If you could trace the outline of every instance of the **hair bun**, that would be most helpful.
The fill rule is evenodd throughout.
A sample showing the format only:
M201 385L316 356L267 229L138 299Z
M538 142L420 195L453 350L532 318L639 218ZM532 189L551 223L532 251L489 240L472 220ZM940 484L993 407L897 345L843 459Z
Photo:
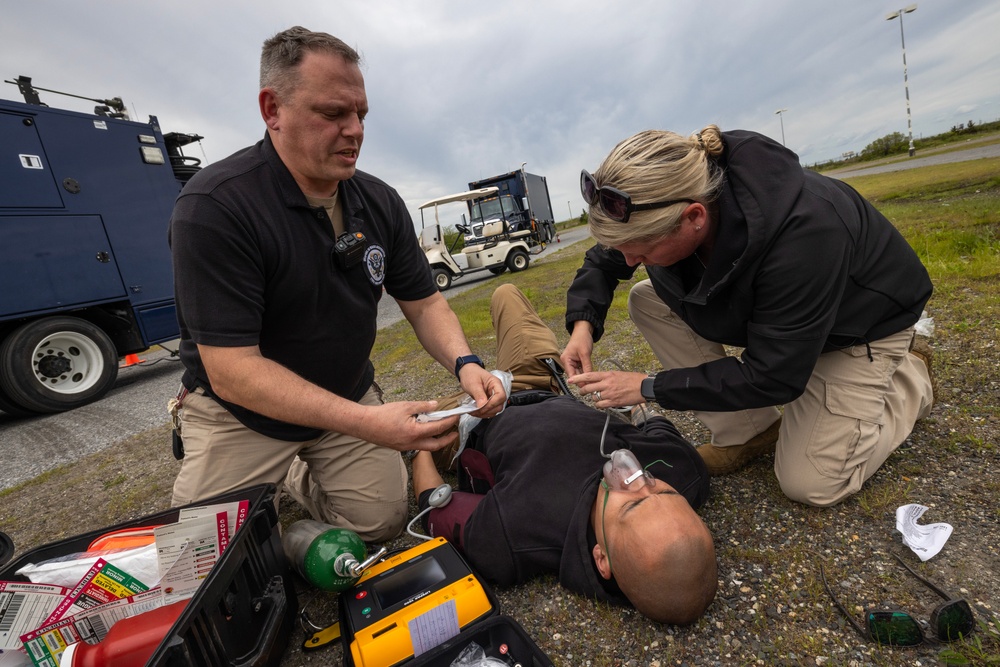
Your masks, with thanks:
M712 124L707 126L695 135L701 149L710 157L716 157L722 154L724 150L724 146L721 135L721 131L717 125Z

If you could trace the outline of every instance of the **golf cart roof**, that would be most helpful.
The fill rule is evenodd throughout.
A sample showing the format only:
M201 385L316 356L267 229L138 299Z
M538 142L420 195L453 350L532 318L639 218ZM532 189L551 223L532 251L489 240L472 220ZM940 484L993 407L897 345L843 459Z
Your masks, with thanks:
M498 193L500 188L493 186L482 188L468 191L449 195L428 201L420 206L419 209L423 209L447 203L472 200Z

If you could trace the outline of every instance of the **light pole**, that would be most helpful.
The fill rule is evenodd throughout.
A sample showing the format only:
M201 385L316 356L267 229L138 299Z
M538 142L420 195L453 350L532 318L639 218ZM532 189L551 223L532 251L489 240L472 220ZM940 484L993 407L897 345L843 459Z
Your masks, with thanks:
M904 34L903 27L903 14L913 12L918 8L916 3L885 16L887 21L892 20L898 17L900 22L901 41L904 73L904 86L906 98L906 103L907 119L909 138L909 156L915 156L915 149L913 139L911 113L910 102L908 90L908 83Z
M788 111L785 107L774 112L777 116L778 114L781 126L782 143L785 147L785 138L783 126L783 113Z

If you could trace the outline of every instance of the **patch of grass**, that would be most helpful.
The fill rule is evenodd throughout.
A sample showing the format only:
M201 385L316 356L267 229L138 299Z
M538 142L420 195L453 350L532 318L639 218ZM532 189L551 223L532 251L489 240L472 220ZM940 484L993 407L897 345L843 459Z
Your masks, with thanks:
M989 451L993 451L996 447L995 443L985 441L983 438L970 434L955 437L952 442L956 452L970 449L977 453L984 453Z
M883 479L867 483L856 496L856 501L858 505L869 518L876 521L883 521L886 516L892 516L897 507L910 503L914 484L907 480L893 480Z
M114 477L103 482L102 485L105 490L107 490L113 487L118 486L126 482L128 478L125 474L119 474Z
M899 200L930 201L942 202L946 198L953 198L977 194L1000 188L1000 158L985 158L979 160L909 169L886 173L853 177L848 181L880 209L885 203Z
M933 278L946 280L959 275L963 281L982 279L995 279L997 272L997 257L1000 251L1000 191L1000 158L961 163L965 177L942 181L939 174L940 166L850 179L851 184L864 194L881 193L884 201L879 202L877 196L872 198L881 212L893 222L920 256ZM934 188L928 187L925 183L934 183Z
M998 632L996 620L990 623L980 617L977 632L957 642L951 644L939 653L939 657L945 665L1000 665L1000 632Z

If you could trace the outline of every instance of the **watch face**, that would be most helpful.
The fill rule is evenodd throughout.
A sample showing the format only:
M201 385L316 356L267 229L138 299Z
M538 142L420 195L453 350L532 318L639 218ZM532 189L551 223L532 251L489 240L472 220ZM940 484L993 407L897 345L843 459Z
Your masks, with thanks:
M654 378L648 377L641 382L641 393L643 397L648 400L652 400L655 398L654 385Z

